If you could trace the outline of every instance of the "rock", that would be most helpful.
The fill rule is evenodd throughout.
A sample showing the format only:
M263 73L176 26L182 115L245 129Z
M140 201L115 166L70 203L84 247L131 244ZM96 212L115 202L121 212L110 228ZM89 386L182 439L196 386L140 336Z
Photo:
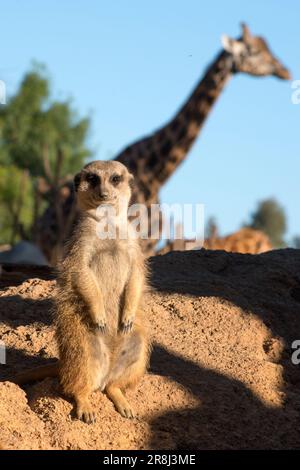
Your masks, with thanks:
M35 245L27 241L21 241L15 245L10 249L0 252L0 263L17 263L22 264L43 265L47 265L48 263L45 257L39 248Z

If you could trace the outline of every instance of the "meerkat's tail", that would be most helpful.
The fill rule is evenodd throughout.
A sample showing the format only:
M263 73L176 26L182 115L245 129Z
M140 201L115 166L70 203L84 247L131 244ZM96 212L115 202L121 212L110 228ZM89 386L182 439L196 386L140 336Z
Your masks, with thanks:
M58 376L59 362L57 362L47 365L34 368L23 372L9 378L8 380L18 385L22 385L33 382L42 380L48 377L54 377Z

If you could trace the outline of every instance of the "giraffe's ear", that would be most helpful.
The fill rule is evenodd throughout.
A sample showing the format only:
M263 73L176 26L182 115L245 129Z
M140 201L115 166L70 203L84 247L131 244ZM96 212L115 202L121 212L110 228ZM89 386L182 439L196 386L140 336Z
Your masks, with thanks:
M79 185L81 180L81 173L77 173L79 174L76 174L73 181L74 185L74 189L76 193L78 190Z
M223 46L224 50L233 55L236 56L240 54L245 50L245 46L243 42L235 40L224 34L221 37L221 42Z

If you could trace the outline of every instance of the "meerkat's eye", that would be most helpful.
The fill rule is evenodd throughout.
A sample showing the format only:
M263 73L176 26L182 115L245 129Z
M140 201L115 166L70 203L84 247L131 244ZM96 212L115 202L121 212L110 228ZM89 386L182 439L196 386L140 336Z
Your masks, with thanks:
M122 175L118 175L116 174L112 176L111 181L114 185L116 185L120 183L123 179Z
M88 173L86 177L86 181L87 181L93 186L95 186L100 183L100 177L97 175L93 173Z

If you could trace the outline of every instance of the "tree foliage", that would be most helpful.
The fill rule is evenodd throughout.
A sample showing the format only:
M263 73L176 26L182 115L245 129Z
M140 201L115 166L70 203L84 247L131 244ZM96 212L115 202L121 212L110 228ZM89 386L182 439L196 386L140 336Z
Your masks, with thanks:
M36 65L24 76L19 88L6 105L0 107L0 175L1 179L0 194L0 243L21 238L26 235L31 239L30 226L34 225L34 219L49 198L49 193L57 192L60 185L64 182L68 175L74 174L91 154L86 144L87 137L90 123L88 118L79 118L70 101L59 101L52 99L50 89L50 81L43 67ZM37 206L35 199L43 199ZM38 194L42 187L44 194ZM26 180L26 191L23 187ZM18 219L18 224L12 220ZM17 216L14 211L19 211Z
M0 166L0 192L1 196L0 211L0 224L1 242L14 243L18 236L25 239L29 237L30 230L33 219L33 200L34 202L32 181L28 171L20 169L15 166L11 165L9 166Z
M287 227L285 211L281 206L274 198L270 198L262 201L258 204L257 209L252 213L251 217L250 222L248 226L254 229L260 230L268 235L274 247L280 247L285 246L284 237Z

